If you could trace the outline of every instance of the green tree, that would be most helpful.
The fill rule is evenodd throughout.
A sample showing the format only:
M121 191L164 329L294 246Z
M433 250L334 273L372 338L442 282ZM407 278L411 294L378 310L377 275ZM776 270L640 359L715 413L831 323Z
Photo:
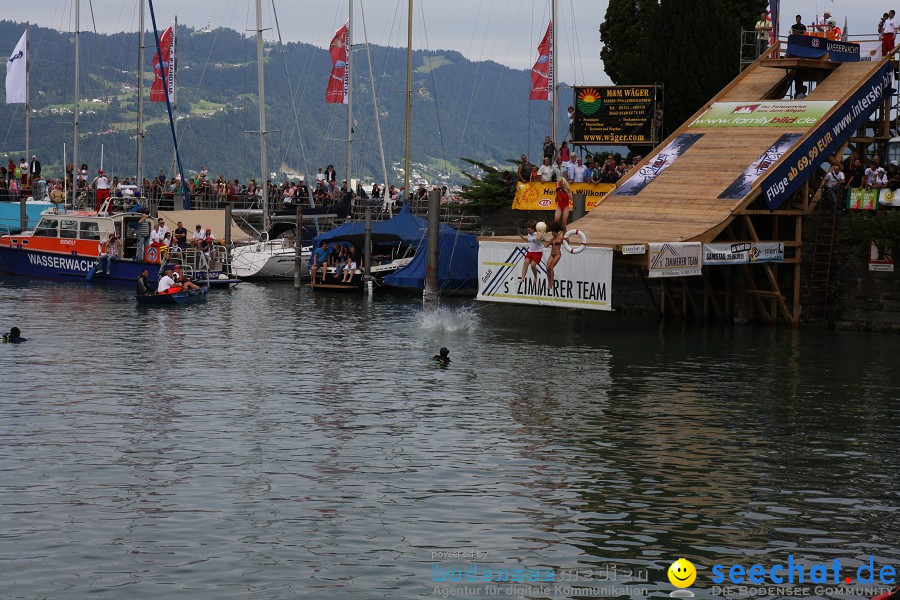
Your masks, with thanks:
M611 0L600 31L604 47L601 53L606 72L616 85L660 83L664 85L664 118L669 131L679 126L739 73L740 29L752 29L760 13L765 10L767 0L695 0L691 2L680 0Z
M471 182L464 187L462 196L471 202L473 208L483 211L501 208L508 208L512 204L515 194L516 175L510 171L502 171L484 163L471 159L462 157L459 159L479 168L484 172L482 178L464 171L463 175ZM507 160L515 165L517 161Z

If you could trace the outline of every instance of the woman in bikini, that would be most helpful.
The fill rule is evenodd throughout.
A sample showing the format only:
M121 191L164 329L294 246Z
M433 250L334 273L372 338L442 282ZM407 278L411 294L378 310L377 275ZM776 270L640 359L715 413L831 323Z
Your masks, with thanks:
M561 259L561 248L564 238L565 230L562 224L558 221L554 221L550 228L551 237L549 241L544 241L543 244L551 248L551 252L547 261L548 295L554 295L553 291L555 275L555 267Z
M571 208L572 200L572 193L568 182L563 176L557 181L556 196L556 200L557 206L554 217L555 221L560 223L563 229L568 225L568 218Z

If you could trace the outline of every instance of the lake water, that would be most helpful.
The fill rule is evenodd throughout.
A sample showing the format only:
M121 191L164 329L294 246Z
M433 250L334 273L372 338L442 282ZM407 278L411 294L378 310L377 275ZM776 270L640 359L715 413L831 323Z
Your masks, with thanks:
M696 598L750 598L751 591L714 589L713 565L797 562L807 567L840 559L842 579L870 561L900 569L900 442L900 370L896 335L786 328L766 329L658 321L654 318L446 300L436 309L408 296L325 296L283 285L242 284L230 292L212 292L206 304L181 308L137 307L129 290L0 278L0 330L18 325L30 342L0 347L0 596L4 598L256 598L596 597L602 585L613 598L670 597L666 569L681 556L698 569ZM860 598L846 589L819 590L810 584L805 597ZM429 361L442 345L452 350L448 369ZM503 570L522 581L496 583ZM492 582L466 583L475 564L477 576Z

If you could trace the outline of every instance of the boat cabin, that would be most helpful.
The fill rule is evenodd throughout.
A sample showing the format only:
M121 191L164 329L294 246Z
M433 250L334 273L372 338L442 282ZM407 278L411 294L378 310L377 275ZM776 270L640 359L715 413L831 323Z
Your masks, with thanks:
M43 212L39 221L33 231L14 235L7 235L0 237L0 245L14 247L20 246L27 249L91 256L98 256L100 252L100 244L108 238L109 234L115 232L123 244L123 259L135 258L138 237L137 232L141 215L137 213L123 213L110 216L99 215L95 212L50 209Z

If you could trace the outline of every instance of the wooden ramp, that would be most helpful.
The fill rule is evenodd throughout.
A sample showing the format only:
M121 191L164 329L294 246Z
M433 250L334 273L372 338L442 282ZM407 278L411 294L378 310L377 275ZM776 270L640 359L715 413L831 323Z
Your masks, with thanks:
M880 66L880 62L840 63L810 60L759 58L640 163L632 172L632 178L644 167L650 165L662 148L682 134L703 134L699 139L635 195L629 196L612 193L591 212L572 225L586 233L590 245L618 249L627 244L688 241L710 242L729 225L739 211L746 209L759 195L763 177L759 177L746 195L737 199L723 199L719 196L774 144L785 134L799 134L797 143L814 134L819 126L867 81ZM818 83L808 99L831 101L836 104L819 120L817 127L689 127L692 123L716 102L753 102L782 100L790 84L798 75L800 69L805 77L814 72ZM491 238L495 241L520 241L516 238ZM627 179L617 183L617 192L626 183Z

